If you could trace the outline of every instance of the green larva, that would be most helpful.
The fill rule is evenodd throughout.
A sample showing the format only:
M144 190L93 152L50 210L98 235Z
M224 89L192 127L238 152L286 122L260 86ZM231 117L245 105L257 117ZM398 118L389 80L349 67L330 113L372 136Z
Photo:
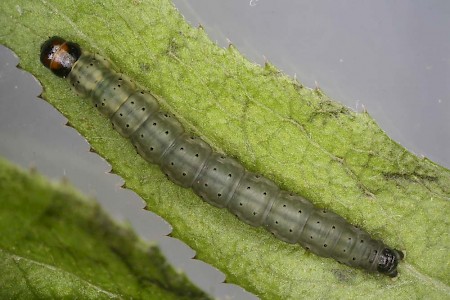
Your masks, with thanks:
M335 213L316 208L310 202L299 196L282 190L273 182L266 178L249 172L236 160L214 152L206 142L185 132L180 122L171 115L160 110L158 102L151 94L139 90L131 80L113 70L109 61L100 56L82 52L78 45L58 37L52 37L42 45L41 62L60 77L67 77L77 92L85 97L89 97L97 108L110 119L115 129L122 135L130 139L140 155L148 161L159 165L168 178L177 184L186 188L192 188L202 199L215 206L227 209L243 221L253 226L262 226L282 240L289 243L298 243L319 256L331 257L344 264L364 269L370 272L379 272L394 278L397 274L397 265L404 255L401 251L389 248L382 242L371 238L368 233L352 225Z

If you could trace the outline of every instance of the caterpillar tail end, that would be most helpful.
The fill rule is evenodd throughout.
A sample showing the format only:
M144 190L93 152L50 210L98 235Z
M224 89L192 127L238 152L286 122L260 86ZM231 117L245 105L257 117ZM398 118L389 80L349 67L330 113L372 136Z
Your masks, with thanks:
M382 252L379 258L378 263L377 270L381 273L386 275L390 277L396 277L398 274L397 268L398 264L404 257L403 251L387 248L385 248Z

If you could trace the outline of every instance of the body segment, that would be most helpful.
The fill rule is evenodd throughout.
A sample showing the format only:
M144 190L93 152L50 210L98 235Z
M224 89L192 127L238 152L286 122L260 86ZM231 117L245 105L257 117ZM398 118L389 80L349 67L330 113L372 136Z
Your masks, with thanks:
M372 272L380 272L393 277L397 275L397 264L403 257L402 252L388 247L382 242L371 238L368 233L352 225L336 214L318 208L302 197L280 189L274 182L262 176L249 172L236 160L213 151L209 145L200 138L186 133L180 122L173 116L160 110L158 102L152 95L141 90L127 77L114 71L106 59L80 50L77 45L55 37L43 44L41 56L41 61L57 75L68 78L73 87L80 95L90 98L95 107L111 120L113 126L123 136L130 139L140 155L148 161L159 165L168 178L177 184L186 188L192 188L202 199L215 206L227 209L243 221L253 226L262 226L283 241L290 243L298 243L318 255L325 257L331 257L342 263Z

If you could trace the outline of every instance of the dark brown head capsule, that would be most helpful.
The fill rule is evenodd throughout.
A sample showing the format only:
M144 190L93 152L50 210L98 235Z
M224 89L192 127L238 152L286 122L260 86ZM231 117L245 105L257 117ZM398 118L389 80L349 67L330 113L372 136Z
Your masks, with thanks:
M377 270L381 273L385 274L391 277L396 277L398 273L397 270L397 266L400 261L404 258L404 254L401 251L393 249L385 248L382 252L379 258Z
M42 44L41 48L41 52L40 59L43 65L48 68L56 75L60 77L66 77L71 71L72 67L81 55L81 50L78 44L70 42L65 41L64 39L57 36L52 37Z

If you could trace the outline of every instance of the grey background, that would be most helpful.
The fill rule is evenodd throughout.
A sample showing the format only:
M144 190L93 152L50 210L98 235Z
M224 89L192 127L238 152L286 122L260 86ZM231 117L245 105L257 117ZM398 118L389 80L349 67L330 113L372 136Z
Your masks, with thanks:
M175 0L175 4L194 27L201 23L211 38L224 48L230 41L250 60L262 65L266 59L310 88L318 85L327 95L356 111L367 110L390 137L418 155L423 155L450 168L450 34L450 1L338 1L240 0L217 1L206 0L188 1ZM195 253L180 241L165 236L171 231L170 225L156 215L142 210L144 203L135 193L120 188L123 181L116 175L108 174L110 166L96 154L90 153L88 144L75 130L64 125L66 121L55 109L37 97L42 89L32 76L14 67L18 61L8 49L0 46L0 155L25 167L34 166L45 175L58 179L65 176L76 186L99 201L106 210L118 219L127 220L147 240L158 242L170 261L178 268L184 270L193 281L210 293L224 299L250 299L255 298L238 287L219 283L224 280L224 275L200 261L190 259Z

